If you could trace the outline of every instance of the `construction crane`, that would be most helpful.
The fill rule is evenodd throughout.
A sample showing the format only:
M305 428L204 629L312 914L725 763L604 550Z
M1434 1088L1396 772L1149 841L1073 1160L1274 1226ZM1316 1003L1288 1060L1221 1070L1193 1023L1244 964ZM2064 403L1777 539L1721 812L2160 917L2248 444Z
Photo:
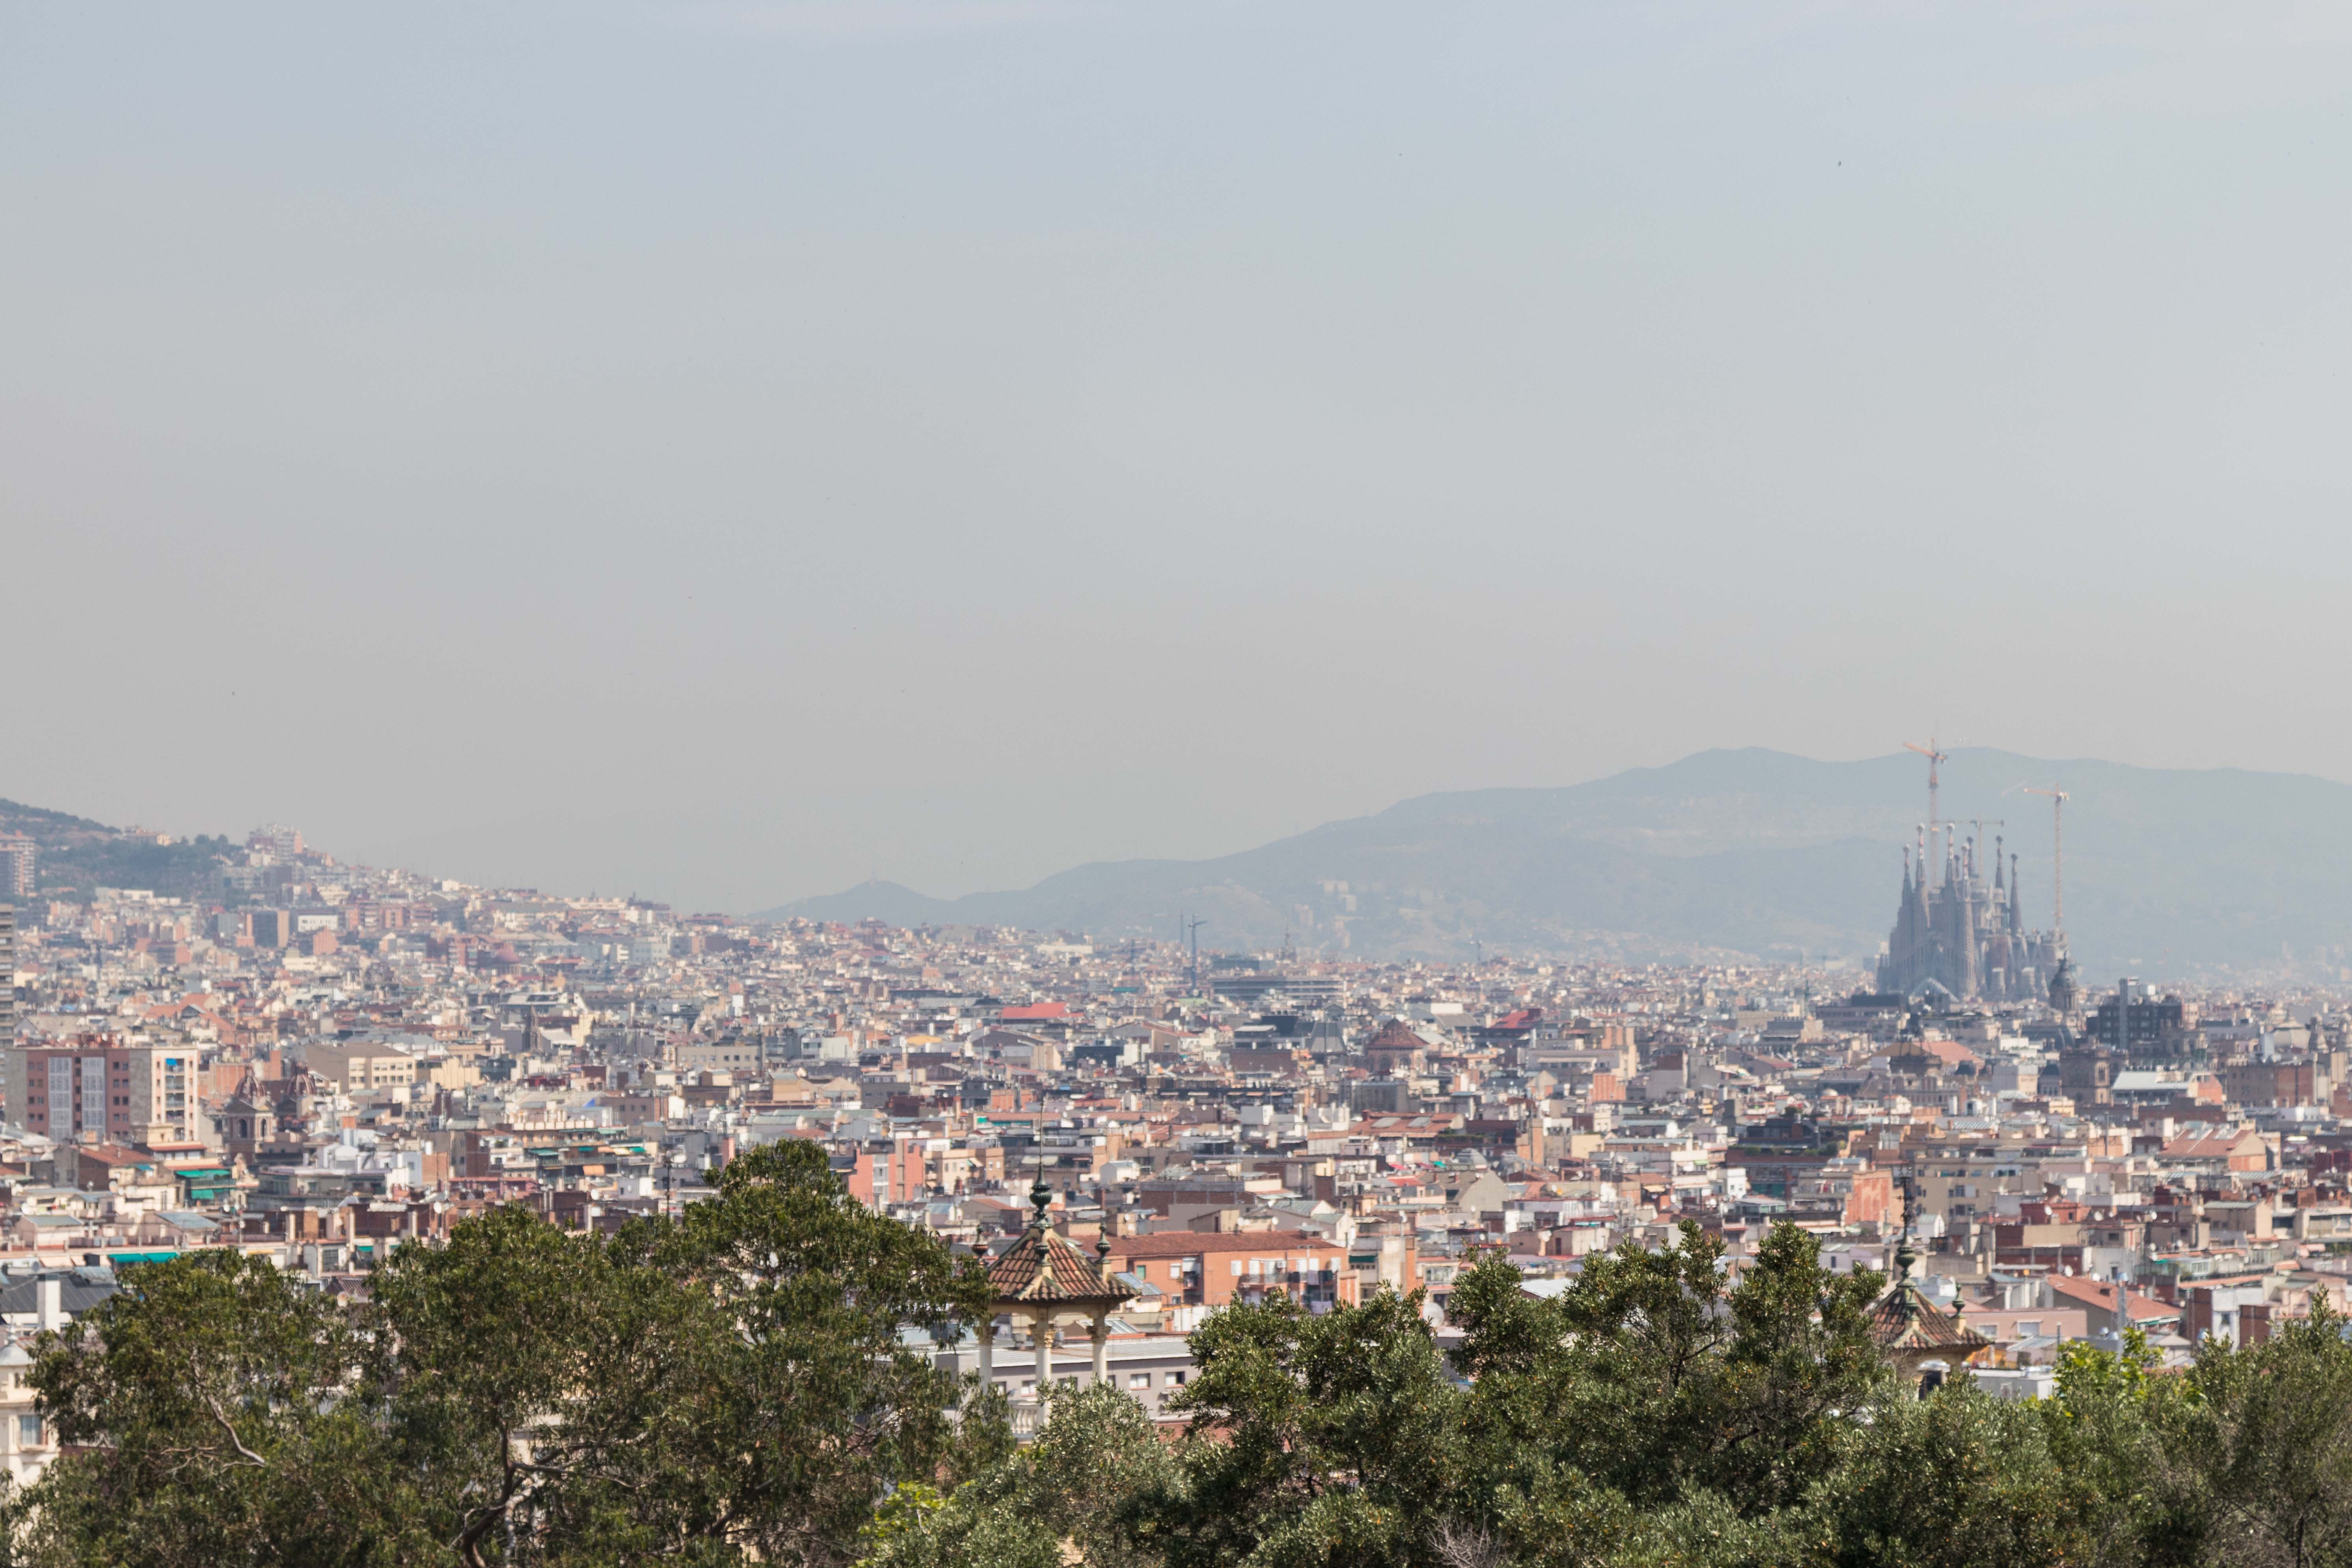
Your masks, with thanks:
M2070 795L2061 788L2039 788L2021 785L2023 793L2048 796L2053 799L2053 931L2060 939L2063 938L2063 806Z
M1190 989L1196 997L1200 994L1199 976L1199 965L1198 930L1209 923L1205 920L1191 917L1188 911L1181 919L1185 935L1191 946L1189 967Z
M1927 757L1929 763L1927 841L1932 851L1935 842L1938 815L1939 765L1949 757L1939 749L1933 735L1926 746L1906 741L1906 748Z

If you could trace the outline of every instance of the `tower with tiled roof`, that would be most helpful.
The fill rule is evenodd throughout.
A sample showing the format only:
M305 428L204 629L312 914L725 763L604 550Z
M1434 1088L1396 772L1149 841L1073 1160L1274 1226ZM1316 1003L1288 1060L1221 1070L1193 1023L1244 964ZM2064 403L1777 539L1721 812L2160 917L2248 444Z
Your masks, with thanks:
M1895 1279L1891 1287L1873 1308L1870 1315L1873 1335L1884 1353L1916 1386L1927 1362L1940 1360L1956 1366L1987 1347L1991 1342L1966 1328L1957 1314L1946 1312L1927 1297L1910 1278L1916 1256L1906 1234L1895 1255Z
M992 1299L981 1328L978 1349L980 1375L984 1384L992 1377L995 1317L1028 1318L1034 1344L1037 1394L1041 1399L1052 1383L1051 1358L1056 1324L1066 1318L1087 1321L1092 1343L1092 1373L1097 1384L1108 1376L1108 1322L1109 1314L1126 1303L1131 1294L1115 1284L1104 1265L1110 1247L1107 1237L1099 1241L1092 1258L1054 1228L1048 1215L1053 1194L1040 1172L1030 1192L1034 1218L1018 1240L987 1266Z

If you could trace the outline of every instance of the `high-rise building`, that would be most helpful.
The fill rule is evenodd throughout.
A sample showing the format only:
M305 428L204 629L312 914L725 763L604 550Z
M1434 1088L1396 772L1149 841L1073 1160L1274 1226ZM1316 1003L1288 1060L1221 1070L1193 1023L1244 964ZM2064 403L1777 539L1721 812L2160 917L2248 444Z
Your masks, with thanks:
M195 1053L190 1048L122 1045L112 1036L88 1036L66 1044L0 1050L0 1092L5 1092L6 1121L60 1143L101 1141L142 1145L188 1142L193 1125Z
M278 864L291 863L301 856L304 847L302 837L298 829L279 825L268 825L252 831L247 839L247 848L267 853Z
M12 904L0 901L0 1046L13 1038L15 1021L15 912Z
M0 899L30 899L37 890L37 847L34 840L21 834L0 835Z

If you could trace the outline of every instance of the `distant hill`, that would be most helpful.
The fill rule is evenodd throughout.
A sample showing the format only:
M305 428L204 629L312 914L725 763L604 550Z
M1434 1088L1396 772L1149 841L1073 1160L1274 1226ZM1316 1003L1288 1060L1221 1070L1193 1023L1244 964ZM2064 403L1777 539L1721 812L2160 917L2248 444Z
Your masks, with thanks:
M1092 863L1022 889L939 900L884 881L765 911L765 916L944 924L1000 923L1096 935L1173 937L1180 910L1203 918L1202 944L1233 952L1272 948L1287 931L1300 946L1365 956L1454 957L1485 947L1664 961L1713 953L1871 959L1890 925L1899 889L1902 849L1926 815L1925 761L1908 752L1840 763L1753 749L1717 751L1570 787L1439 793L1214 860ZM2334 978L2352 954L2352 786L2315 777L2233 770L2158 770L2088 760L2053 761L1979 749L1956 752L1944 767L1941 812L1947 819L2006 818L1984 829L2019 855L2030 923L2050 922L2052 803L2018 786L2059 784L2070 792L2065 825L2068 936L2089 977L2126 969L2168 977L2292 967Z
M86 894L93 887L143 889L175 897L201 897L217 893L219 864L231 848L226 837L199 837L161 845L152 838L61 812L0 799L0 834L20 834L36 840L38 886L44 894Z
M112 836L118 831L96 821L49 809L32 806L0 798L0 834L27 836L45 843L63 843L79 837Z

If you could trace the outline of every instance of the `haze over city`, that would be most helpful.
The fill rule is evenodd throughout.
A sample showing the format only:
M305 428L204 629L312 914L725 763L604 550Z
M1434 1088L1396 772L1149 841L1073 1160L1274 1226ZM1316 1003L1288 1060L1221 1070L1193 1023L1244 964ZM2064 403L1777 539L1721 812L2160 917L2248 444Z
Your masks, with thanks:
M1927 736L2039 757L2352 776L2343 706L2344 474L2346 18L2330 7L1754 6L1716 15L1634 7L943 5L9 9L0 62L0 202L19 217L0 254L0 512L16 593L0 795L114 823L223 834L283 818L371 863L748 913L880 877L937 898L1014 888L1090 860L1225 855L1436 790L1568 785L1723 746L1862 760Z

